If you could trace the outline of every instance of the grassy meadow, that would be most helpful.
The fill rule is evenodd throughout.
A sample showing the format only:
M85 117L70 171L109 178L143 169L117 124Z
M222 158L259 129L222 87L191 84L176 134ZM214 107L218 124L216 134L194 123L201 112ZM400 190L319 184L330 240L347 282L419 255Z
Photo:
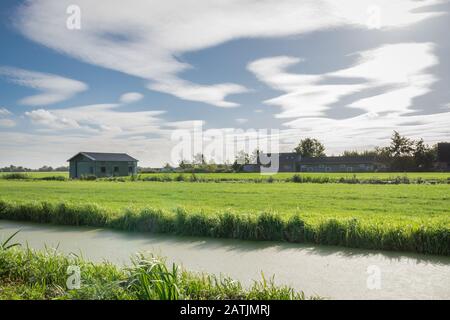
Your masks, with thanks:
M367 219L385 219L387 214L390 219L439 219L448 217L450 204L450 185L375 185L325 184L248 184L244 183L218 184L179 182L168 183L148 182L69 181L38 181L0 180L0 199L8 201L30 201L65 202L77 204L94 203L106 208L118 210L130 207L137 208L149 207L167 209L184 208L190 211L214 212L228 210L244 213L257 213L263 211L273 211L279 214L298 213L306 217L357 217Z
M145 181L122 182L100 181L51 181L29 180L0 180L0 218L26 220L49 223L102 226L130 230L175 233L179 234L259 240L282 240L296 242L308 242L376 249L399 250L450 255L450 186L446 184L411 184L383 185L291 183L203 183L177 182L165 183Z

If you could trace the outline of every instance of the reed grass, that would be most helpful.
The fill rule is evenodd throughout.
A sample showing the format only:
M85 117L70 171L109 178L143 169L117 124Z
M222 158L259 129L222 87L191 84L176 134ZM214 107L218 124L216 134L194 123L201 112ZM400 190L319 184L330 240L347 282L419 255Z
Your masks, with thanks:
M364 220L356 218L323 218L305 219L299 214L287 214L281 215L270 211L257 214L249 214L226 211L213 213L197 212L189 212L184 209L168 210L148 208L140 209L129 208L122 211L116 211L93 204L78 205L66 203L31 202L25 203L0 200L0 219L18 220L66 225L81 225L112 228L131 231L177 234L181 235L250 240L264 240L333 245L360 248L415 252L429 254L450 255L450 228L448 223L435 221L428 223L424 220L412 220L407 223L384 220Z
M272 279L267 280L263 277L261 281L256 281L249 287L245 288L241 283L230 278L186 271L174 264L169 267L164 260L154 256L139 255L133 258L131 266L120 269L110 263L106 262L95 264L73 255L63 255L53 250L35 251L27 248L0 251L0 299L64 299L129 300L133 299L144 300L241 299L258 299L297 300L306 299L304 292L297 292L288 286L277 286ZM69 266L76 266L80 267L81 284L79 289L68 289L66 283L68 277L67 270ZM316 299L319 297L310 297Z

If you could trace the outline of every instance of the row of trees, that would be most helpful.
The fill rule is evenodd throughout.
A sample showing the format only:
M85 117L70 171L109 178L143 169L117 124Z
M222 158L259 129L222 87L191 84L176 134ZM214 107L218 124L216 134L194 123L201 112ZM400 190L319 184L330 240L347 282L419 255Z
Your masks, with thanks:
M365 156L374 157L377 161L385 166L388 170L395 171L424 171L432 169L434 163L437 159L437 145L431 146L425 144L423 139L414 140L402 135L398 132L394 131L391 137L390 144L385 147L376 147L372 150L356 151L344 151L341 156ZM179 168L184 171L211 172L237 172L242 171L244 164L256 164L260 150L254 150L251 154L241 151L236 155L235 160L232 164L227 164L217 165L212 162L208 162L202 154L197 154L191 163L184 160L180 162ZM325 157L325 146L319 140L312 138L306 138L301 140L297 146L292 150L303 157Z
M414 140L402 135L395 130L391 136L390 145L385 147L376 147L372 150L356 151L344 151L342 156L372 156L376 158L378 162L383 163L389 170L398 171L402 171L411 170L415 171L428 170L432 169L434 163L437 159L437 144L432 146L425 144L423 139ZM304 157L318 157L325 156L325 148L323 144L316 139L307 138L300 141L299 145L293 151Z
M1 168L0 167L0 172L54 172L59 172L68 171L70 167L64 166L63 166L52 168L54 167L44 165L43 167L36 169L32 169L21 166L17 166L11 165Z

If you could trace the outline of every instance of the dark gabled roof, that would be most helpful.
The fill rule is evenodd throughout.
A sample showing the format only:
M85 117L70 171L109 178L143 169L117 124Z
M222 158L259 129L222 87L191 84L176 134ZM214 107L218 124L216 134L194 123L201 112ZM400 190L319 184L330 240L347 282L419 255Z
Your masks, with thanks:
M328 157L306 157L301 159L300 163L303 164L345 164L349 163L353 164L372 163L376 161L376 157L372 156L332 156Z
M79 152L68 160L66 161L69 161L81 154L90 159L93 161L139 161L125 153L110 153L88 152Z

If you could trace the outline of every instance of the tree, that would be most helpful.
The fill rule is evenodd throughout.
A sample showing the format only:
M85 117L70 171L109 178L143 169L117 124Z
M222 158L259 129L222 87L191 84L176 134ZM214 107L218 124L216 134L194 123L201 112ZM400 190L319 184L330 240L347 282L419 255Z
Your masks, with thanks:
M255 164L259 163L259 157L260 151L259 149L255 149L249 157L249 163Z
M303 157L318 157L325 156L325 152L324 154L325 149L324 145L319 141L317 139L309 138L304 138L306 139L302 139L298 145L294 150L297 154L299 154Z
M379 153L375 150L364 150L360 152L356 150L351 150L353 151L345 151L343 152L343 156L348 157L365 156L377 156L378 154Z
M408 138L404 136L402 136L396 131L395 130L391 138L391 143L389 149L391 153L394 158L398 158L404 156L410 156L414 149L414 141L413 141Z
M430 148L429 146L424 143L423 139L421 139L415 142L415 143L413 155L414 159L415 165L419 170L424 170L432 168L433 164L437 157L437 150L436 145L434 148Z
M189 161L182 159L179 163L179 168L184 169L190 168L191 167L191 163L190 165Z
M244 165L250 163L250 156L245 151L241 150L236 154L234 164L233 162L232 167L235 172L239 172L242 171Z
M201 153L196 153L198 154L194 155L193 163L197 165L205 165L206 163L206 161L204 155Z

